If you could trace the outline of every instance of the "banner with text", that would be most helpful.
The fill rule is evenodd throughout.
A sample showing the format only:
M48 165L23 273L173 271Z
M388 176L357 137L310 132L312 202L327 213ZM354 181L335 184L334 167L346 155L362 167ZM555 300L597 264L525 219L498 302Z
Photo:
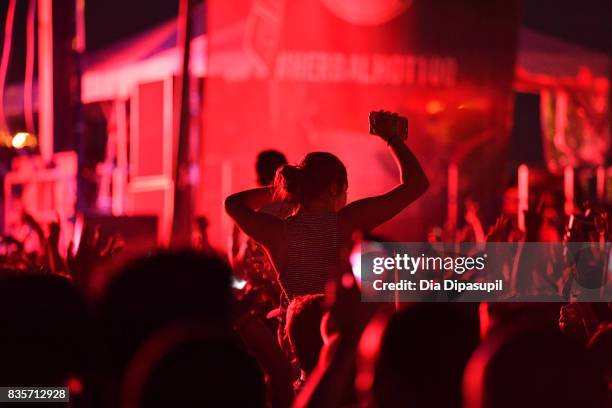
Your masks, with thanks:
M409 118L409 145L423 162L432 181L432 186L426 196L378 231L391 239L408 240L423 238L427 227L443 224L446 213L446 167L450 162L458 163L461 175L460 190L486 205L500 188L500 172L483 172L482 168L498 168L502 166L511 117L514 68L518 22L517 1L467 2L408 0L213 0L208 2L208 60L205 90L205 133L202 145L201 190L199 209L210 217L213 242L223 244L229 225L221 206L223 197L231 192L255 185L254 160L259 150L271 148L282 150L293 163L311 151L331 151L347 165L349 176L349 200L386 191L399 181L397 169L384 143L368 133L368 112L381 109L396 111Z

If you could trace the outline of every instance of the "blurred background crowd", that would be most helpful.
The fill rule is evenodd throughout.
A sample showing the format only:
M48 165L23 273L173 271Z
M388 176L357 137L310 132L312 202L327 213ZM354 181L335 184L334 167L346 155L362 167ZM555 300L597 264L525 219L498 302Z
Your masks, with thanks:
M611 405L612 377L610 226L612 199L609 91L612 53L607 1L355 0L183 0L171 2L136 0L6 0L0 2L0 174L0 386L67 386L73 407L213 406L218 407L605 407ZM509 288L503 302L440 303L362 302L359 245L385 241L423 242L440 254L490 251L487 267L481 274L470 271L460 278L473 283L495 275ZM354 222L366 227L356 229L336 268L326 265L338 233L335 204L352 206L363 197L383 197L389 211L371 212L363 201ZM292 252L303 262L284 268L304 278L288 282L260 240L291 218ZM384 143L368 133L368 113L383 108L408 118L407 135L384 135ZM246 189L258 186L264 194L280 168L288 195L264 206L248 204ZM303 205L291 180L304 182L326 216L292 218ZM310 152L333 152L309 157L322 166L287 165ZM288 284L313 287L287 294ZM400 165L401 185L388 146ZM531 251L530 242L550 244ZM248 225L262 216L269 224Z
M548 254L536 265L514 269L551 284L550 302L530 302L531 286L515 287L513 303L361 303L358 281L349 269L331 273L325 293L296 296L289 302L263 249L236 229L230 255L215 250L207 238L205 218L194 222L191 249L143 253L130 250L130 243L93 225L85 225L77 245L70 245L67 253L58 249L59 223L42 225L25 213L29 245L4 235L0 284L0 327L2 362L0 383L70 387L72 406L262 406L281 406L482 407L600 407L609 406L612 381L612 333L610 302L587 302L565 286L575 278L588 288L591 275L580 277L576 267L560 254ZM526 217L526 232L520 231L506 213L483 234L476 207L465 214L467 223L458 240L474 243L540 241L593 242L596 254L600 240L608 241L607 211L591 206L573 217L571 226L558 210L559 202L542 200L538 208L531 206ZM259 156L258 176L264 186L281 162L265 163L266 157L278 157L268 151ZM591 259L597 280L607 271L607 262L594 255ZM498 273L511 283L510 272L499 269ZM432 231L430 242L435 245L440 235ZM487 274L502 265L488 264ZM361 240L376 239L365 234Z

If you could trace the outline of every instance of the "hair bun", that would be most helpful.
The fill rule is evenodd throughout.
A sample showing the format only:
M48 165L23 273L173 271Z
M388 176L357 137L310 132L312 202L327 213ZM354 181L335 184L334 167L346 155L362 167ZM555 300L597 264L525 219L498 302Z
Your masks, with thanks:
M298 166L286 164L279 168L276 175L275 184L277 195L282 199L293 203L299 202L299 198L302 187L303 175L302 169Z
M303 204L309 201L317 199L326 194L330 194L330 186L335 185L337 190L346 189L348 185L346 169L343 164L337 157L330 153L324 152L312 152L307 154L298 166L290 165L284 165L276 172L275 187L275 195L276 199L299 204Z

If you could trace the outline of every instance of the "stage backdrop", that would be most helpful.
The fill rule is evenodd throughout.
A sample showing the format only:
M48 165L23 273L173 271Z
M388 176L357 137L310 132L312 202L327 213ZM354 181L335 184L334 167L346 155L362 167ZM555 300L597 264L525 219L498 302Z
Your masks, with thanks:
M409 118L409 143L423 164L433 184L427 195L376 232L393 239L411 240L424 238L428 227L443 224L446 218L446 165L452 161L459 165L461 193L472 197L486 207L499 190L512 111L512 91L518 22L517 1L367 0L208 0L208 19L209 57L205 87L204 131L198 211L210 217L212 242L225 247L230 221L223 212L223 199L228 193L255 186L254 160L261 149L275 148L285 153L291 162L299 161L309 151L331 151L347 165L349 177L349 200L383 192L398 183L398 172L385 144L376 137L368 134L368 112L380 109L396 111Z

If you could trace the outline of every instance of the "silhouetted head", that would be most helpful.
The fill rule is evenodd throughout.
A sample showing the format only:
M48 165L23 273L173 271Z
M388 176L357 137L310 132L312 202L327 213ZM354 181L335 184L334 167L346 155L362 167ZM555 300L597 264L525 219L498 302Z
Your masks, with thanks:
M587 348L587 352L589 360L592 366L600 370L606 382L609 393L612 393L612 324L609 323L598 330L589 341Z
M320 352L323 345L323 340L320 333L321 320L324 312L323 307L324 295L320 294L318 295L309 295L299 296L293 299L287 309L285 329L289 339L292 349L298 360L300 367L306 374L310 374L317 364Z
M302 205L307 205L315 201L322 203L337 211L346 204L348 183L346 167L335 155L325 152L313 152L306 155L302 161L297 166L291 165L285 165L279 169L275 180L276 192L278 197L289 202Z
M510 330L496 333L481 344L471 358L465 372L463 386L465 408L556 407L560 408L581 407L599 408L604 406L604 384L599 372L589 366L583 350L567 340L557 331Z
M557 328L557 323L559 311L558 303L511 302L483 302L479 304L480 320L480 331L483 338L501 330L505 330L509 328L529 328L541 330L553 330Z
M264 150L259 153L256 160L256 165L257 183L261 186L267 186L272 184L277 171L283 165L287 164L287 160L284 154L276 150Z
M0 384L18 384L36 386L63 386L69 378L86 375L89 369L96 366L94 360L99 354L90 337L91 326L86 306L77 291L67 279L56 275L46 274L23 274L5 278L0 281Z
M370 323L362 335L359 346L358 373L356 380L356 388L362 402L371 403L380 408L399 407L419 408L424 407L438 407L461 408L461 381L465 365L478 342L478 328L475 309L471 304L418 303L390 315L378 315Z
M231 292L230 267L217 257L186 251L181 252L161 252L139 259L129 265L109 283L98 305L102 328L114 358L115 369L121 370L134 352L146 338L161 327L174 322L186 319L198 319L218 325L229 325L232 296Z
M123 408L139 408L181 406L222 407L266 407L266 389L263 372L255 359L246 351L244 347L229 331L217 330L210 326L188 322L168 326L159 331L143 344L130 363L122 383L121 399Z

